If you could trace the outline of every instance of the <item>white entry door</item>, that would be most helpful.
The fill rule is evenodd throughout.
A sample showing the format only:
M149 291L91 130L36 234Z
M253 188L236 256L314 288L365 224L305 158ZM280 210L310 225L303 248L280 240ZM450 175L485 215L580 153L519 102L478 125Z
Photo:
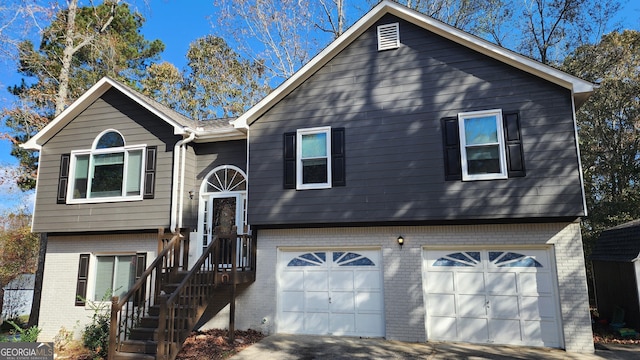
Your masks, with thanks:
M278 308L277 331L281 333L378 337L384 336L384 323L381 255L379 250L319 250L317 251L280 251L278 263Z
M425 296L427 336L429 340L437 340L553 347L562 347L562 341L559 319L559 310L554 281L555 275L548 250L425 250L423 258L423 287Z

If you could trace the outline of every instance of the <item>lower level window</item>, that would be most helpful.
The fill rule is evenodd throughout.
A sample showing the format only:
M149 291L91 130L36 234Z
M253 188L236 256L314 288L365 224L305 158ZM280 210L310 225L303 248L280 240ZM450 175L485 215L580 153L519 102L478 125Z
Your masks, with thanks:
M95 284L94 301L109 299L113 296L123 297L135 282L136 266L136 255L114 255L112 256L96 256L97 262Z

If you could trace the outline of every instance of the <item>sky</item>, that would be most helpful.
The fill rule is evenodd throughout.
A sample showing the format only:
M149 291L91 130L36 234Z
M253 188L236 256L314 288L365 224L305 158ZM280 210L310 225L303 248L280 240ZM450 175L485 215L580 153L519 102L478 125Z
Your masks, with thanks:
M186 63L185 55L191 42L202 36L213 33L212 23L215 19L214 15L216 11L213 4L214 0L147 0L147 6L142 6L138 9L146 19L142 32L148 40L161 39L165 45L165 50L161 55L161 61L166 61L172 63L179 69L183 68ZM25 194L9 184L0 184L0 214L19 205L25 206L30 209L33 201L33 193ZM19 83L20 78L15 71L15 64L5 63L0 63L0 106L4 106L10 97L5 90L7 86ZM625 28L640 29L640 0L627 0L618 18ZM7 167L16 166L17 162L10 154L10 143L5 140L0 140L0 175ZM33 37L37 43L38 36L36 32Z

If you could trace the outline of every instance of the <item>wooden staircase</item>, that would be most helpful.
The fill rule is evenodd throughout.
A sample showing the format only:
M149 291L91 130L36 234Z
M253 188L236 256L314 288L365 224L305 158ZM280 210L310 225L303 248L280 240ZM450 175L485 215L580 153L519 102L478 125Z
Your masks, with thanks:
M255 281L255 239L249 234L236 234L235 227L230 234L218 234L192 267L188 268L188 230L183 230L178 233L167 235L163 231L159 231L159 255L122 299L112 298L110 339L109 346L109 359L151 359L174 360L186 339L212 300L223 295L231 306L229 330L231 334L234 328L235 290L238 284Z

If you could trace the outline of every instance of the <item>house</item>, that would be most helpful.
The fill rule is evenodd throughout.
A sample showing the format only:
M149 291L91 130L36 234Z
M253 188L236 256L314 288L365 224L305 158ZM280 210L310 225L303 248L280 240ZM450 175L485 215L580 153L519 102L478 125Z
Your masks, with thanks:
M617 308L624 310L624 320L626 327L640 329L640 303L639 299L640 293L640 264L640 220L635 220L607 229L601 233L589 258L593 266L594 284L597 308L600 318L607 319L610 323L614 318L614 314Z
M585 269L579 223L586 210L574 112L595 89L590 83L504 49L390 1L383 1L263 100L233 121L192 121L108 78L102 80L23 146L41 151L33 230L47 234L48 242L40 323L43 338L52 338L61 325L68 328L91 315L85 299L96 301L116 288L111 317L121 326L158 328L146 342L133 343L124 336L141 331L124 329L112 335L113 350L157 353L158 358L170 358L181 345L179 339L191 326L253 328L269 333L294 333L378 337L408 341L454 341L552 347L574 352L593 352Z

